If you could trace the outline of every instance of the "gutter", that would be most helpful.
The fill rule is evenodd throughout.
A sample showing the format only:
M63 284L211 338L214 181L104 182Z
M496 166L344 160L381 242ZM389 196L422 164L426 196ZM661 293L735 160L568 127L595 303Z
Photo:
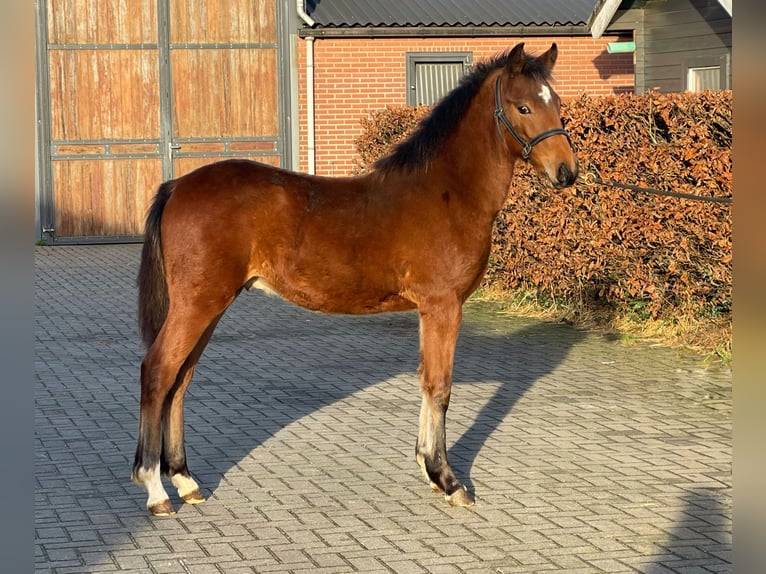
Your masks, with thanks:
M303 0L296 0L296 7L298 16L307 26L312 27L317 23L306 13L303 4Z
M355 37L416 37L420 38L429 37L462 37L523 36L583 36L589 34L589 29L587 25L571 25L567 26L356 26L324 27L299 30L299 36L307 39L311 37L324 38Z

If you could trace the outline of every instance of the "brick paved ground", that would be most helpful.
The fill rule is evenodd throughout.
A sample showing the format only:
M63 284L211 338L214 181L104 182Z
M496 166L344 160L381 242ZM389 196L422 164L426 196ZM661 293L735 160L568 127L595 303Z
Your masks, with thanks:
M447 420L452 466L478 498L474 509L451 508L423 482L413 456L420 402L416 375L417 317L413 313L357 317L315 315L260 294L243 294L225 316L203 358L187 397L187 449L190 467L210 500L199 506L181 506L173 518L151 518L144 509L145 495L129 479L136 434L141 351L134 321L138 245L36 248L36 572L269 573L425 573L601 572L692 573L731 571L731 373L665 349L625 345L558 324L498 315L491 304L468 303L458 348L453 401Z

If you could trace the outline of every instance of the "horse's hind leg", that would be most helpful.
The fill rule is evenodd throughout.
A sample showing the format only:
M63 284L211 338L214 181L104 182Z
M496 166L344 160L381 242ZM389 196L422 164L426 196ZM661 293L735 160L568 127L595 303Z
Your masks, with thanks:
M450 504L456 506L468 506L474 503L473 498L464 486L456 478L447 458L445 421L451 393L454 354L461 318L461 304L454 299L420 306L420 363L419 372L422 395L419 436L416 447L416 458L432 488L443 493Z
M184 442L184 395L194 373L195 368L222 315L219 315L207 328L188 357L178 374L175 384L168 394L163 405L162 422L163 436L160 468L162 475L168 477L176 488L179 496L185 502L191 504L198 504L204 502L205 498L200 491L197 483L190 474L187 466Z
M188 312L181 312L176 308L170 312L157 338L145 356L141 366L141 395L138 442L134 462L132 475L134 482L142 485L148 493L147 507L153 515L173 515L173 509L161 480L161 460L163 452L163 412L168 398L177 382L187 386L191 376L191 369L184 370L201 339L224 309L216 309L214 313L209 309L188 307Z

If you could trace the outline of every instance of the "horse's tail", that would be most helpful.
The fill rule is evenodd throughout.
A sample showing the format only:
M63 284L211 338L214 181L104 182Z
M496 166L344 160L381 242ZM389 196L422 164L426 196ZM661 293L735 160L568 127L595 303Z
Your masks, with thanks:
M167 316L169 303L167 284L165 276L164 261L161 240L161 224L162 216L165 206L173 191L173 181L161 184L148 212L145 224L144 239L139 270L137 279L138 293L138 326L143 341L147 348L152 345Z

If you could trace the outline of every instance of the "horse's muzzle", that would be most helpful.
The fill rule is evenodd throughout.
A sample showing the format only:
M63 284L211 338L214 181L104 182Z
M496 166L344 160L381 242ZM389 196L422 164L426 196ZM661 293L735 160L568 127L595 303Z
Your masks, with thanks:
M574 184L578 176L578 166L576 162L574 165L574 169L571 169L566 163L562 162L559 166L556 173L556 179L552 182L555 188L561 188L568 187Z

